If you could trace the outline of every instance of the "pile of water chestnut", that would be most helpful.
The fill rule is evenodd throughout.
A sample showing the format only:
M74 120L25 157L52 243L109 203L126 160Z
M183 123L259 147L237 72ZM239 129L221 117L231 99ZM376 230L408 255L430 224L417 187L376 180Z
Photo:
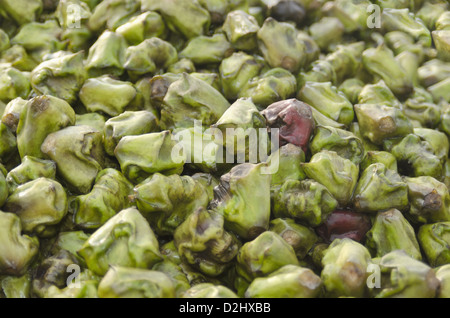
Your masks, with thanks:
M450 2L443 0L0 0L0 298L450 298Z

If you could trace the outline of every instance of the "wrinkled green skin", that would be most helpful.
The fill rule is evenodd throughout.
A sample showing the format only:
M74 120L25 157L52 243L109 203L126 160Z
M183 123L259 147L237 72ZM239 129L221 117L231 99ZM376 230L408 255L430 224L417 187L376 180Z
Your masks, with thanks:
M304 181L292 180L288 180L282 185L272 187L271 192L271 203L274 216L279 218L286 217L297 219L312 226L319 226L338 205L338 203L327 188L318 182L309 179Z
M161 127L167 129L182 127L188 127L193 126L194 120L201 120L203 125L209 125L215 123L223 114L230 105L228 101L217 90L207 83L186 73L182 73L181 78L170 85L164 98L163 107L161 111Z
M191 60L186 58L182 58L177 62L171 65L167 68L168 73L175 74L190 73L192 76L192 72L196 72L196 68L194 64Z
M280 67L292 72L296 72L301 67L307 63L308 54L307 53L308 47L299 35L299 31L289 24L284 22L278 22L272 18L267 18L264 23L257 33L258 45L265 59L271 67ZM313 55L317 55L319 51L318 47L314 47Z
M176 0L168 2L162 2L158 0L142 0L141 10L152 11L156 11L160 13L168 25L169 29L173 30L180 33L188 39L204 34L210 25L211 21L211 18L207 10L202 7L197 1L190 1Z
M87 113L80 115L76 114L76 126L80 126L84 125L89 126L96 129L97 130L102 131L105 125L106 120L105 116L98 113Z
M184 158L176 158L180 160L175 160L171 156L172 150L176 142L172 140L170 131L163 131L156 133L151 133L135 136L126 136L121 139L115 149L114 153L120 165L122 172L129 180L135 183L139 183L145 180L149 175L157 172L169 175L176 173L181 173L183 170ZM148 149L143 157L141 149Z
M206 208L209 201L209 197L206 186L189 176L181 176L174 174L169 176L165 176L159 173L156 173L136 186L133 191L133 199L141 212L149 221L155 231L161 235L172 235L181 223L192 213L201 207Z
M88 79L81 88L79 96L81 101L88 111L94 112L95 111L100 111L105 113L110 116L115 116L120 115L133 100L136 96L137 93L131 82L125 82L113 79L109 76L105 75L100 77Z
M64 0L58 2L55 14L61 26L65 29L72 26L74 15L80 13L80 17L81 19L80 24L80 28L85 26L89 19L91 15L91 8L88 3L90 1L72 0ZM79 6L80 12L73 12L77 10L70 10L70 5L72 5L75 4Z
M363 245L345 237L344 239L335 239L329 247L324 252L322 260L323 269L321 273L321 278L328 297L337 297L341 296L352 297L365 297L367 293L367 288L366 281L369 274L366 272L367 268L371 263L371 257L369 251Z
M142 42L146 39L154 37L161 37L163 38L166 33L166 26L163 19L158 13L154 12L145 12L138 16L132 18L126 23L117 28L116 32L122 35L127 41L131 45L137 45Z
M43 297L46 298L98 298L98 287L99 283L98 280L89 279L85 281L81 281L79 285L73 285L73 284L62 289L60 289L53 285L49 286L48 290L45 293ZM84 273L82 272L80 276Z
M254 240L244 244L239 251L237 258L236 270L239 275L249 282L258 277L263 277L270 274L286 265L299 265L294 249L280 236L274 232L270 231L266 231L261 234Z
M450 222L439 222L431 224L426 224L421 226L418 233L418 239L421 246L424 252L429 263L432 267L436 267L444 265L450 263L450 252L448 248L450 241L449 231L450 229Z
M362 29L366 29L366 11L367 5L371 3L367 0L365 0L356 2L343 0L344 1L337 1L326 8L326 11L335 16L341 21L345 28L346 32L351 32Z
M21 72L17 69L6 64L2 64L0 67L0 101L6 103L13 99L18 98L16 97L26 98L30 91L30 81L25 72Z
M58 253L61 250L65 250L71 253L77 260L79 264L84 264L84 260L76 253L83 245L90 236L82 231L67 231L65 232L60 232L56 238L52 247L51 252L54 254Z
M128 47L125 53L125 61L124 66L131 78L139 78L139 76L149 73L153 73L158 70L165 69L178 61L177 50L168 42L155 37L153 38L147 39L135 46Z
M184 272L182 267L178 264L170 260L163 254L165 259L162 261L155 264L152 268L153 270L165 273L171 280L174 286L175 290L175 297L181 297L191 286L186 273Z
M10 40L8 35L5 31L1 30L0 31L0 52L1 52L9 48L10 44Z
M41 151L57 164L57 175L61 177L67 184L72 191L83 194L89 192L94 182L97 175L103 168L105 157L102 142L102 133L95 129L89 126L70 126L56 132L49 134L42 144Z
M450 291L449 287L450 279L450 266L449 264L439 267L436 271L436 276L440 282L440 286L439 291L437 295L438 298L449 298L450 296Z
M266 277L256 278L249 286L245 293L245 298L315 298L321 295L322 289L322 281L312 270L293 265L286 265Z
M428 90L432 95L433 97L435 102L437 103L441 100L445 100L448 104L450 101L450 95L449 93L450 81L447 77L447 79L440 82L429 87Z
M256 237L261 233L268 229L270 218L270 184L271 178L269 174L262 174L261 170L267 166L263 164L255 164L245 163L233 167L229 173L222 175L219 186L215 190L215 202L213 201L216 211L224 216L226 229L245 239L252 239ZM254 192L257 185L258 191Z
M215 285L219 285L223 284L221 281L213 277L205 275L202 273L196 270L188 264L185 262L183 262L179 265L186 277L191 287L202 283L211 283Z
M419 136L422 140L426 142L430 148L431 152L436 156L443 162L447 159L447 155L450 150L450 143L448 138L445 133L433 129L425 128L414 128L414 134Z
M83 63L83 55L79 53L75 53L46 61L37 66L31 73L31 84L35 92L44 95L51 95L63 99L68 102L74 102L77 97L78 92L87 77L87 76Z
M222 215L213 211L208 211L205 209L199 208L188 216L184 222L175 230L174 237L174 243L182 259L186 261L194 267L199 269L203 273L210 276L217 276L221 274L227 269L238 252L240 244L236 237L223 229L224 219Z
M64 49L64 44L58 39L61 29L56 20L48 20L42 23L36 22L31 22L23 26L20 30L11 40L11 44L18 44L25 48L26 50L33 51L38 59L42 59L46 53L52 53Z
M277 185L282 185L285 181L290 180L302 180L306 178L306 176L300 164L301 163L305 162L305 154L301 148L289 143L279 148L281 149L271 155L268 160L269 164L273 161L278 160L279 167L277 171L273 175L272 173L271 188Z
M99 172L96 178L92 191L85 195L77 196L70 204L71 211L74 215L74 223L79 227L85 229L97 229L118 212L131 205L129 198L132 192L133 186L119 171L111 168L107 168Z
M159 244L154 233L145 219L136 208L129 208L121 211L110 219L89 237L89 238L77 252L85 261L89 269L96 274L102 276L106 274L110 265L140 268L147 268L162 260L159 250Z
M248 81L257 76L261 70L262 66L254 57L243 52L235 52L230 56L222 60L219 68L223 92L224 96L228 99L236 99L243 88L247 85Z
M228 39L231 43L235 49L240 50L246 51L250 51L257 47L257 42L256 35L260 28L256 19L251 15L241 10L238 10L229 12L225 20L222 28Z
M273 103L293 96L296 89L296 79L290 72L282 68L274 68L250 80L239 94L239 97L249 98L251 97L254 103L261 109L263 109Z
M186 164L188 169L191 168L199 170L208 173L214 173L225 170L232 165L229 163L225 163L223 150L221 145L216 144L211 138L211 133L206 134L204 130L192 127L187 129L182 129L174 131L174 137L183 148L176 149L180 151L180 155L184 154L186 158ZM201 143L195 141L201 139Z
M355 78L351 78L346 80L339 86L339 90L345 94L348 100L354 104L358 103L358 97L363 89L364 87L364 82L359 79Z
M404 178L408 187L408 194L411 207L410 208L408 214L410 218L416 222L423 223L430 223L450 221L450 197L448 189L445 184L431 177L421 176L423 177L411 178Z
M242 162L242 157L244 157L246 162L254 162L255 159L248 157L251 155L259 157L259 152L255 154L250 153L250 150L259 149L258 145L253 144L256 142L261 142L259 136L259 129L264 129L266 126L266 120L263 115L259 112L256 106L251 98L239 98L236 102L231 105L212 127L213 129L212 134L216 135L220 132L223 138L214 139L214 142L223 147L223 151L226 155L225 161L229 163L228 156L236 157L235 162ZM248 131L253 132L256 130L256 140L249 135ZM231 134L227 131L231 128ZM233 153L227 151L231 149Z
M45 297L50 287L54 286L58 288L62 288L66 287L68 276L69 278L70 272L66 269L71 265L79 265L74 255L69 252L65 250L61 250L56 254L47 258L40 263L36 273L38 273L34 278L32 283L32 287L33 293L41 297Z
M341 205L345 205L350 201L358 179L359 171L358 167L351 161L341 157L335 151L322 150L322 151L313 155L309 163L303 163L302 166L307 176L324 185L333 196Z
M30 156L25 156L22 160L21 164L9 172L6 177L6 181L8 185L8 188L10 193L14 192L17 187L29 181L31 181L41 177L44 177L50 179L55 179L56 175L56 166L55 162Z
M436 296L439 282L433 269L424 263L414 259L401 250L397 250L383 256L379 263L381 269L382 279L381 290L377 293L375 297L380 298L433 298Z
M355 75L359 65L358 61L362 53L364 47L362 42L351 43L349 46L338 45L335 51L327 55L324 59L320 59L313 62L311 71L305 72L301 72L299 73L301 80L299 80L299 87L303 87L306 81L315 82L330 82L336 85L341 82L347 77Z
M446 185L448 189L450 185L450 161L448 158L444 164L444 173L445 173L444 177L444 181L443 181L445 185Z
M293 247L295 251L298 258L301 259L305 258L305 257L315 244L318 240L318 238L314 231L305 226L298 224L292 219L286 218L284 219L280 218L271 220L269 230L274 232L278 234L289 244Z
M394 107L401 109L402 107L401 103L395 96L390 89L383 80L381 80L375 84L368 84L363 87L358 96L357 101L358 104L385 104L389 106Z
M2 1L2 9L6 12L20 25L22 25L30 22L35 21L36 17L40 14L43 8L42 1L35 0L29 1L24 0L15 2L15 1L8 0L6 1Z
M1 279L0 280L0 294L4 294L6 298L30 298L31 292L31 278L29 274L24 275L19 277L11 276L7 276Z
M75 124L75 112L69 104L63 100L49 95L45 95L34 98L28 101L21 113L17 128L17 145L19 153L22 158L27 155L33 156L39 158L45 158L41 146L48 135L70 125Z
M433 152L430 143L425 140L422 140L421 137L415 134L409 134L401 140L398 144L392 147L391 152L396 158L398 163L398 166L402 174L414 177L426 176L433 177L437 179L441 179L443 174L443 166L439 158Z
M109 31L105 31L89 49L88 57L86 63L86 68L90 77L97 77L106 74L110 74L116 76L120 76L124 71L123 65L125 60L126 42L125 38L119 34Z
M39 241L37 237L29 237L31 236L21 234L22 228L21 221L19 217L13 213L9 213L0 211L0 227L2 230L0 233L0 241L2 242L0 250L0 273L3 275L23 275L34 260L37 255L39 248Z
M355 113L358 121L362 136L368 139L373 143L379 145L386 139L390 138L401 137L413 132L413 128L410 122L402 111L394 107L383 104L359 104L355 106Z
M432 37L436 46L436 48L438 52L438 57L442 60L448 62L450 61L450 52L449 54L448 50L450 47L450 39L449 35L450 35L449 29L445 29L447 30L436 30L432 32Z
M382 27L387 31L399 30L405 33L410 35L421 44L425 47L431 46L431 37L430 32L424 24L420 19L414 19L410 14L410 12L407 8L403 9L394 8L396 9L387 8L389 9L384 10L382 16L383 20Z
M329 126L317 126L314 136L310 144L310 149L313 154L317 153L324 149L335 152L342 157L351 160L356 165L360 164L364 157L364 146L361 140L351 133L345 130L331 127Z
M421 66L419 67L418 71L418 75L420 83L424 87L428 87L433 85L447 78L450 71L450 67L449 63L447 63L438 59L433 59L426 62Z
M160 247L160 251L165 261L168 261L177 265L181 265L181 259L176 246L175 245L174 241L173 240L166 243Z
M441 120L441 110L439 106L433 103L433 99L429 100L419 97L411 98L406 101L404 109L405 114L409 119L418 121L421 126L431 128L437 127Z
M342 92L338 91L336 87L332 86L331 82L318 83L314 82L306 82L302 89L298 94L298 99L307 103L329 118L345 125L349 125L353 120L355 115L354 113L352 104Z
M362 173L356 187L353 199L353 203L357 211L365 213L375 213L378 211L393 208L403 211L408 208L408 196L407 185L396 171L387 169L385 165L381 163L376 163L367 167Z
M398 209L391 209L384 212L380 212L376 215L375 220L371 229L367 234L367 238L366 245L374 257L381 257L395 250L404 250L412 257L418 260L422 260L422 256L420 251L419 244L415 235L415 231L411 225Z
M205 36L201 36L191 39L188 43L185 49L179 53L179 58L186 58L191 60L195 65L216 64L221 62L224 58L229 56L234 50L224 34L216 34L210 37Z
M36 270L36 279L32 281L32 296L44 298L98 298L98 286L102 277L96 275L88 269L84 269L85 266L78 256L64 249L56 249L51 255L43 260L40 266ZM70 276L78 267L76 266L81 266L81 271L77 277Z
M89 19L88 24L89 28L94 31L97 32L105 28L114 29L121 24L126 19L139 9L139 3L134 0L127 0L123 1L115 0L106 0L108 1L103 1L98 4L93 11Z
M29 72L33 70L38 64L33 58L28 55L26 51L22 46L18 45L12 45L9 49L5 50L2 54L2 62L10 63L12 67L13 67L20 71L25 72Z
M367 151L366 155L363 160L359 168L363 171L368 167L373 164L378 163L382 163L387 169L392 170L397 172L397 162L395 156L388 152L382 151Z
M14 99L7 104L6 104L4 108L3 115L1 118L2 124L3 124L8 127L10 131L14 133L17 131L17 127L20 117L22 111L27 103L27 101L19 97Z
M170 278L162 272L137 268L130 268L119 266L115 266L110 268L101 281L100 281L98 289L98 296L101 298L171 298L175 297L175 288Z
M413 84L411 79L407 77L405 71L397 62L394 58L394 54L389 48L384 45L381 45L376 48L367 49L362 55L362 59L364 66L370 73L383 79L383 80L393 93L399 96L409 95L413 88Z
M373 143L368 139L362 135L359 124L358 122L353 122L349 127L350 132L351 132L363 142L365 151L366 151L366 155L365 158L367 157L367 153L371 151L377 151L381 150L380 146L377 145ZM342 128L342 126L340 127L335 127L338 128Z
M126 111L115 117L109 119L104 123L103 137L104 147L109 156L114 156L114 150L121 138L125 136L136 135L140 135L157 131L158 127L158 121L152 112L143 110L144 111Z
M68 211L67 192L59 182L47 178L41 177L19 186L8 198L4 206L5 210L17 214L22 222L22 228L25 233L37 235L43 237L53 236L57 228L57 224L61 221Z
M202 283L196 285L192 287L182 294L182 298L239 298L233 291L228 288L224 286L218 286L211 283Z
M340 42L344 33L344 27L342 23L337 18L333 17L323 17L322 19L315 23L311 25L310 30L310 34L322 51L327 51L334 48L334 46Z

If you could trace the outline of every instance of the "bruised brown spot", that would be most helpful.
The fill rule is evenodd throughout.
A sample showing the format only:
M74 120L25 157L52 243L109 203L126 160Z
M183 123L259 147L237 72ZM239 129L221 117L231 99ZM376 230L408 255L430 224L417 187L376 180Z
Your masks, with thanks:
M152 99L159 100L157 101L162 101L164 98L167 92L170 85L169 81L168 81L162 77L155 77L150 80L150 90Z
M430 193L428 194L424 197L424 202L423 204L424 208L432 210L438 210L441 208L442 204L441 196L439 195L435 189Z
M206 222L198 222L196 228L196 232L199 234L197 235L202 235L208 228L209 224Z
M9 114L4 115L2 119L2 122L13 131L16 131L19 120L19 116L11 113L7 113Z
M426 281L428 286L430 290L438 292L438 291L440 287L440 282L438 278L436 277L435 272L432 268L427 274L426 277Z
M248 236L249 238L253 238L257 237L257 236L267 230L263 229L265 228L259 227L253 227L248 230Z
M379 128L381 131L388 132L394 132L396 127L396 126L395 122L392 117L385 117L381 119L379 123Z
M287 56L283 58L281 63L281 67L287 70L291 71L295 71L296 67L296 61L292 58L288 56Z
M366 274L360 267L355 264L351 262L347 262L342 268L339 274L345 281L348 287L353 288L360 288L363 284L364 286L365 282L364 278Z
M299 244L300 243L300 239L299 235L295 232L291 230L287 230L282 234L282 238L290 245L295 246Z
M31 110L36 113L41 113L45 111L49 106L50 102L49 98L45 96L38 96L33 99L31 104L30 107Z

